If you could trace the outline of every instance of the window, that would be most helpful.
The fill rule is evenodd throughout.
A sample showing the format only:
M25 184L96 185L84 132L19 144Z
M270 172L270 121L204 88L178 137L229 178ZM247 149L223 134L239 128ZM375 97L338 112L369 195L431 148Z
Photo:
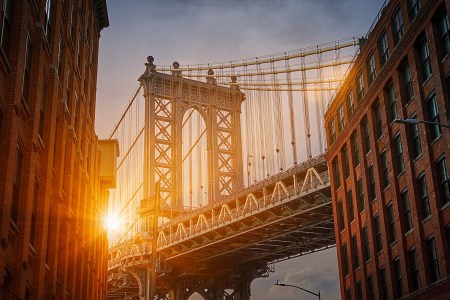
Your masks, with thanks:
M62 45L63 39L62 41L62 36L60 33L59 37L58 50L58 59L57 63L58 71L58 76L61 76L62 74Z
M402 145L401 138L400 134L397 134L394 138L395 149L397 158L397 172L400 173L404 171L405 170L405 166L404 162Z
M399 42L402 37L404 33L404 29L403 22L402 12L400 7L398 7L394 13L392 19L392 30L394 42L395 45Z
M419 134L419 131L418 124L415 124L410 126L409 125L411 138L412 141L413 159L415 159L420 156L422 152ZM415 119L418 117L415 114L410 118Z
M409 232L413 227L411 212L410 207L408 192L409 191L405 190L401 193L401 197L403 209L403 216L404 232Z
M442 206L450 202L450 187L445 157L442 157L437 161L436 166L437 175L439 186L439 194Z
M74 25L75 6L76 5L72 4L70 15L70 30L69 35L71 43L72 42L74 29L75 26Z
M12 32L13 10L13 6L14 0L6 0L4 1L3 2L3 9L2 18L0 26L1 26L0 37L0 47L3 51L7 58L8 56L9 58L11 39Z
M382 64L382 67L389 57L389 53L388 40L387 36L386 31L382 31L384 32L380 35L380 37L378 41L378 48L380 56L381 66Z
M52 9L51 11L52 1L50 0L46 0L45 3L45 13L44 28L47 39L50 37L51 33L51 15Z
M356 131L351 138L351 142L353 150L354 160L354 167L359 165L360 164L359 151L358 137Z
M362 71L357 77L357 101L360 102L364 96L365 91L364 90L364 83Z
M362 126L362 130L364 141L364 153L366 156L369 152L371 148L370 138L370 134L368 120L366 117L363 121Z
M390 115L390 122L394 121L398 116L396 103L395 92L394 86L392 82L391 83L387 89L387 93L389 101Z
M398 257L393 261L394 282L394 297L395 299L399 298L403 296L402 281L402 275L400 265L400 261Z
M435 242L434 238L431 238L426 241L426 247L428 263L429 271L429 275L431 282L435 282L436 281L440 278L439 269L439 265L437 256L436 251Z
M349 273L348 261L347 246L345 242L342 246L341 250L342 252L342 256L343 272L344 276L347 276Z
M381 299L388 299L388 289L386 277L386 271L384 267L382 268L381 268L379 272L380 276L380 289L381 287L380 293Z
M425 174L423 174L419 176L418 181L418 190L422 208L422 219L424 219L431 215L430 207L429 202L427 189L425 177Z
M347 106L348 118L350 118L354 112L354 104L353 93L351 88L347 94L346 100L347 102Z
M81 33L80 31L78 36L77 51L77 68L78 72L80 71L81 67L81 50L82 38Z
M66 104L68 109L70 109L70 87L71 75L71 71L70 67L68 67L67 72L66 93Z
M22 172L23 162L23 153L19 147L19 145L17 145L16 152L16 160L15 173L13 179L13 191L12 195L11 214L11 218L14 223L17 224L19 211L20 193L20 184Z
M332 161L332 165L333 173L334 183L335 189L338 189L340 186L340 180L339 167L337 158L336 158Z
M410 20L413 20L418 13L420 9L420 4L419 0L408 0L407 3L409 15Z
M403 65L401 71L403 87L404 87L405 101L406 104L412 101L412 100L414 96L410 69L408 62L406 61Z
M35 241L37 228L36 227L37 212L39 192L39 183L35 179L34 188L33 200L31 214L30 234L30 243L32 246L36 246Z
M371 165L368 170L368 174L369 192L369 199L372 201L376 199L376 191L375 178L374 174L373 165Z
M344 177L347 178L350 176L350 169L349 165L348 150L346 146L341 152L344 168Z
M429 99L427 102L428 111L429 117L429 121L438 123L440 122L439 117L438 105L437 103L436 96L434 93ZM437 125L432 125L429 127L431 131L431 139L434 140L441 136L441 126Z
M387 209L387 214L389 229L389 242L392 243L396 240L395 221L394 213L393 208L392 202L388 204Z
M421 70L422 80L423 82L427 81L430 76L431 76L432 72L430 60L428 44L426 39L424 35L417 45L417 49L419 54Z
M357 239L356 235L353 235L352 238L352 247L353 265L354 269L357 269L359 266L359 257L358 248Z
M367 279L367 288L368 298L369 300L373 300L375 296L374 294L373 277L372 275L369 275Z
M383 134L382 119L382 115L380 102L377 102L373 109L374 110L376 126L376 130L375 135L376 135L376 139L380 139Z
M341 104L338 108L338 129L340 133L343 129L345 125L344 112L343 107Z
M370 247L369 236L368 229L367 225L363 228L364 244L364 256L366 263L371 257L370 251Z
M43 81L42 97L40 103L40 110L39 129L39 138L40 136L42 142L44 141L44 137L45 117L46 102L47 92L47 86L45 78Z
M386 151L383 151L380 155L381 164L382 170L382 176L383 188L386 188L388 185L389 187L389 169L387 159Z
M342 231L344 228L344 219L343 204L341 198L338 203L338 227L339 231Z
M362 286L360 281L358 281L356 285L356 292L357 298L355 299L359 300L363 300Z
M374 223L376 238L376 248L377 252L381 252L383 248L382 241L381 229L380 226L379 215L378 215L374 217Z
M328 124L328 130L329 134L330 146L334 143L336 139L336 135L335 128L334 119L331 119Z
M354 210L353 203L352 190L349 190L347 193L347 211L349 216L349 220L350 222L354 220Z
M23 78L22 93L23 100L24 100L27 105L29 101L29 100L31 85L30 87L31 79L31 52L32 54L31 40L29 34L27 34L26 46L25 53L24 74Z
M369 85L375 80L376 76L375 60L374 57L373 53L371 53L368 58L366 62L366 66L367 72L368 77Z
M419 270L417 261L416 250L412 249L408 251L408 256L409 272L411 280L411 291L414 291L419 289L420 285Z
M450 52L450 41L449 37L450 27L447 12L444 6L442 6L441 10L438 17L438 21L437 22L441 46L441 49L442 57L446 57Z
M357 182L357 194L359 207L361 212L365 209L364 192L363 188L362 177L360 177Z

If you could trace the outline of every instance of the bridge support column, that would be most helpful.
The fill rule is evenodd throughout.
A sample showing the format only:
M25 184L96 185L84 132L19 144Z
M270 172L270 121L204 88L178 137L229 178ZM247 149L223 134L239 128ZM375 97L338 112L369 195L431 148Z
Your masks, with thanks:
M238 300L250 300L251 292L251 283L253 279L245 272L243 271L241 274L241 279L239 283L238 290L235 299Z

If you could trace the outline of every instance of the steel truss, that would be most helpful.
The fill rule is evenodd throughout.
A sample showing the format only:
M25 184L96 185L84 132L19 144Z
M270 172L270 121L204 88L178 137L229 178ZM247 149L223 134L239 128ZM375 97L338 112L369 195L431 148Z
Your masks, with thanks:
M231 196L210 204L187 215L182 215L159 227L157 247L158 253L157 271L159 275L158 284L159 295L157 299L187 299L196 292L206 299L250 299L250 282L256 278L268 275L270 263L309 253L333 246L335 242L329 188L329 178L323 154L246 189L240 190ZM139 234L134 240L117 246L110 250L109 268L110 274L138 269L149 264L151 253L149 238Z

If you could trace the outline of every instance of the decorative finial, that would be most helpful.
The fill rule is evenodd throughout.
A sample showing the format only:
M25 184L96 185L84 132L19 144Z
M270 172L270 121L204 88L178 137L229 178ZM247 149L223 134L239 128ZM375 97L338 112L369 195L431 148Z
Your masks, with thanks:
M181 75L182 71L180 70L179 69L180 65L176 60L175 63L174 61L172 65L174 69L173 71L172 69L172 75L176 77L181 77Z
M231 77L231 81L230 88L234 90L239 90L240 88L240 87L237 83L237 77L236 75L232 75Z
M214 71L210 68L207 73L208 74L207 77L207 83L215 85L217 84L216 78L215 80L214 76Z
M153 56L148 56L147 59L147 63L145 63L146 69L146 73L155 72L156 67L153 62L154 62L154 60Z

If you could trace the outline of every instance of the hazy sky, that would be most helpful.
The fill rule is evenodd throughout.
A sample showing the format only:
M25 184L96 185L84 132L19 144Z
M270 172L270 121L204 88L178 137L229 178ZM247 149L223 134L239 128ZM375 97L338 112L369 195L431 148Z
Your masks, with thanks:
M192 64L234 60L293 50L355 36L364 35L372 23L384 0L215 0L107 0L110 26L102 31L100 42L97 100L96 129L99 138L108 138L137 85L137 79L144 71L144 64L148 55L154 56L156 64L170 65L175 60L183 64ZM329 250L284 262L276 265L276 273L267 278L255 280L252 286L252 298L264 300L275 299L285 300L296 299L316 299L315 297L293 288L272 286L277 279L283 282L300 286L316 291L320 289L324 299L338 299L340 295L336 253L334 248Z

